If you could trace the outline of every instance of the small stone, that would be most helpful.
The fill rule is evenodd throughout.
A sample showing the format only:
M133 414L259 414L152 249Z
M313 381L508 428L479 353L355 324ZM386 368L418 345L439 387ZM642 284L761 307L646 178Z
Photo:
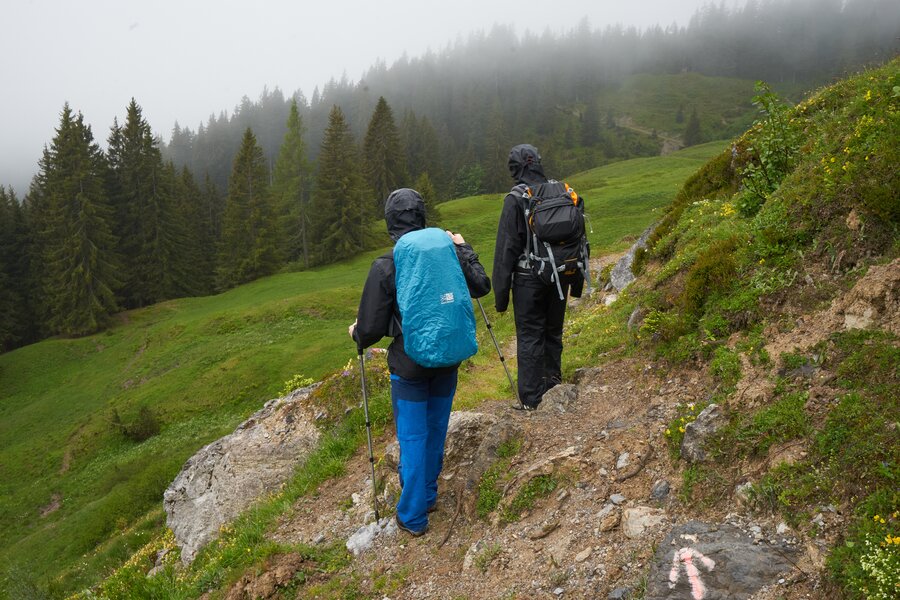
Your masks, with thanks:
M553 592L556 596L560 596L564 593L564 589L560 587L558 587L554 589Z
M608 594L607 599L610 600L627 600L630 596L630 588L617 588Z
M652 500L661 501L668 495L670 491L670 483L666 480L658 480L653 484L650 495Z
M617 493L611 495L609 499L612 503L618 506L626 502L626 497L621 494Z
M636 507L623 510L622 529L627 538L634 539L641 537L647 529L654 527L662 523L665 519L665 514L663 510L647 507Z
M607 532L612 530L616 528L619 524L621 520L621 514L617 509L602 518L600 524L600 532Z
M630 453L624 452L619 455L616 466L616 469L619 470L623 469L630 464Z
M746 482L735 487L735 497L737 498L738 502L745 506L747 506L752 502L751 493L753 486L752 482Z
M583 562L590 556L593 548L589 547L584 550L575 556L575 561L579 563Z
M358 505L361 501L361 497L359 493L352 493L351 495L351 499L354 505Z
M605 517L613 511L615 507L615 505L611 503L606 503L596 515L599 520Z
M529 539L534 540L542 539L554 531L559 525L559 519L552 519L547 521L546 521L539 526L530 531L527 535Z
M325 533L321 533L315 537L313 541L314 544L319 544L323 543L326 539Z
M561 502L560 503L564 501L569 497L570 493L567 489L562 489L557 495L557 499L556 497L557 502Z
M790 528L784 523L782 522L778 524L776 529L776 533L780 535L783 535L790 531Z
M600 468L598 472L602 477L608 477L608 471L604 468Z

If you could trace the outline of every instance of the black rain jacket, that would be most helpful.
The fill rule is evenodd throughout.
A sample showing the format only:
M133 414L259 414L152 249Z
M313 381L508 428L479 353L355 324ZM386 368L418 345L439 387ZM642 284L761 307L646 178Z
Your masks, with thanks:
M499 312L504 312L508 307L511 288L520 260L524 259L529 233L520 199L516 194L510 192L504 199L498 226L492 277L495 297L495 309ZM536 148L526 143L514 147L510 152L508 166L511 174L518 186L523 185L534 186L548 181L540 162L541 158ZM570 292L573 297L580 297L583 290L583 280L581 284L575 284L570 287Z
M354 338L359 348L367 348L386 336L394 338L388 349L388 364L390 372L406 379L424 378L453 372L459 365L439 368L426 368L416 363L405 353L402 332L402 323L396 299L395 268L392 250L374 260L371 266L360 301ZM405 233L425 228L425 204L419 194L411 189L404 188L392 192L385 204L385 218L389 234L395 242ZM470 244L455 245L455 249L472 298L482 297L490 292L491 283Z

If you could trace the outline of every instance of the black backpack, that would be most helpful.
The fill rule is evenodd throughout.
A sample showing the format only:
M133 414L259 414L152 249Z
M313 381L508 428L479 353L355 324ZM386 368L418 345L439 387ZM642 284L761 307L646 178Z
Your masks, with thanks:
M561 283L575 283L582 279L587 282L589 294L591 290L588 259L589 250L585 229L584 202L568 184L551 180L534 186L520 185L513 188L512 193L520 198L528 228L525 261L534 274L548 285L556 285L561 300L565 299Z

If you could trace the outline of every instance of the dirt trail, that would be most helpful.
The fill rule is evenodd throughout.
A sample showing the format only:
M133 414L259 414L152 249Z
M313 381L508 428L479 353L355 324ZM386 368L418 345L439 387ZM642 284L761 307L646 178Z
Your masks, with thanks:
M684 147L683 141L679 138L669 136L665 133L642 127L635 124L632 117L628 116L624 116L616 119L616 126L631 130L649 136L653 136L654 132L658 138L664 142L660 153L661 157L681 149Z
M511 397L484 401L477 409L503 420L513 420L521 427L523 444L507 471L516 477L528 472L553 474L559 486L512 522L502 523L497 510L488 521L463 513L449 532L457 504L457 480L440 480L437 509L430 517L430 532L418 539L399 534L377 538L373 547L355 559L340 576L356 581L364 596L396 599L605 598L618 588L640 589L654 552L673 525L697 519L716 524L726 519L771 532L779 525L775 518L751 514L734 494L700 507L680 501L685 463L670 460L665 432L681 405L708 400L716 385L705 370L688 367L666 369L649 359L624 358L579 373L577 399L562 412L548 410L526 413L511 410ZM346 475L322 487L316 496L300 499L281 520L272 535L279 542L313 544L342 543L364 523L371 510L366 452L362 448L347 466ZM857 313L894 326L899 312L900 261L872 269L851 291L841 294L826 311L831 319L815 319L822 327L796 327L793 342L804 345L844 326ZM794 571L785 575L781 584L759 591L752 600L825 599L817 578L829 541L820 538L803 541L805 550ZM795 460L806 450L800 445L788 443L771 449L766 457L733 466L726 490L758 475L777 462ZM736 402L760 400L770 392L765 374L748 364ZM656 510L661 522L630 538L624 531L625 508ZM766 336L773 347L790 347L790 332L772 331ZM394 438L391 430L374 442L377 457ZM810 403L831 391L812 381ZM386 474L388 490L400 489L394 473ZM650 496L663 483L671 489L667 494ZM386 579L395 583L389 591L381 587ZM393 499L381 498L390 513ZM611 256L597 259L597 263L609 263ZM586 302L603 303L599 295Z

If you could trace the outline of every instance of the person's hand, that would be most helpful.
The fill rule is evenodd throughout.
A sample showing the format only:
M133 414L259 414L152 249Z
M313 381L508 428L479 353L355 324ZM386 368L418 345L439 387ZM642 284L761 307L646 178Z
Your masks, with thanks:
M457 245L461 245L465 243L465 241L462 235L458 233L453 233L447 229L446 232L453 242Z
M355 330L357 325L357 320L355 320L354 323L349 326L348 331L348 332L350 336L352 340L353 339Z

